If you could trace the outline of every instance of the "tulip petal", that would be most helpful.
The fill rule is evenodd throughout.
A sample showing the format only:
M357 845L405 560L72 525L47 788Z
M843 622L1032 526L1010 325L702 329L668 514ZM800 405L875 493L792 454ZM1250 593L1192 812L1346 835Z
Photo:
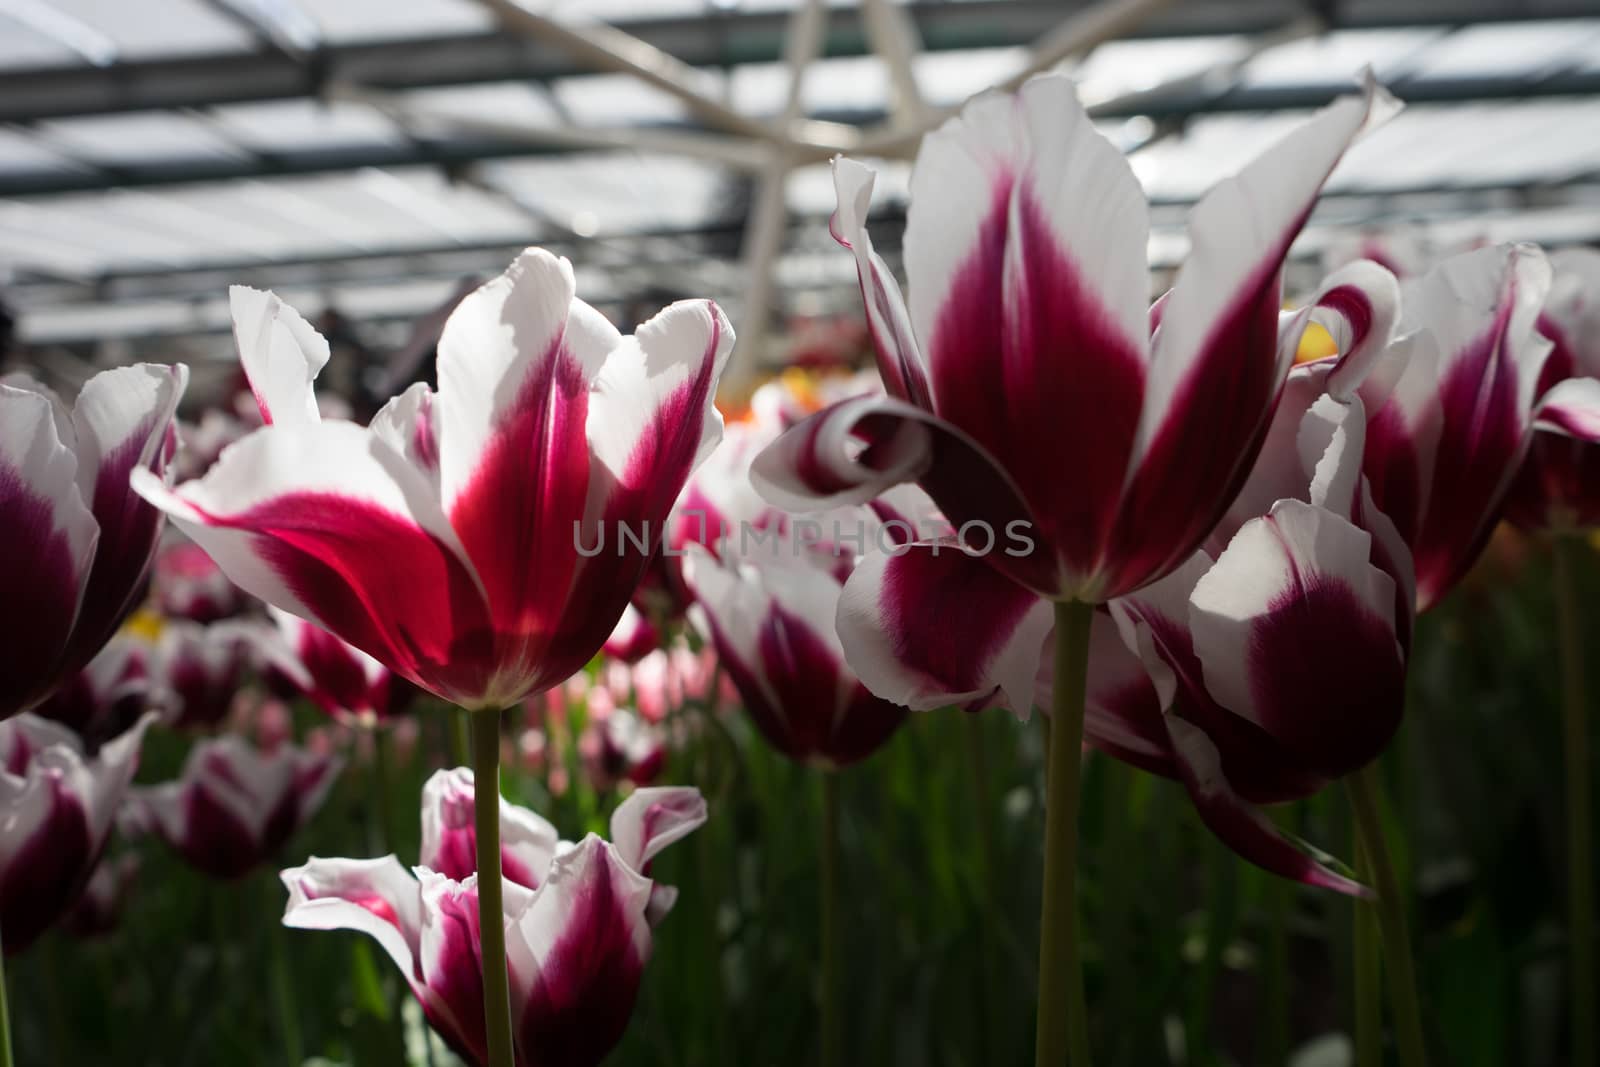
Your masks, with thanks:
M1123 592L1176 566L1215 525L1252 468L1296 346L1280 342L1277 329L1282 262L1325 181L1352 141L1366 129L1390 117L1398 105L1368 77L1363 95L1338 100L1203 197L1190 216L1191 251L1163 308L1126 493L1112 542L1149 546L1123 560L1107 582L1110 593Z
M571 264L540 250L527 250L503 275L467 296L450 316L439 344L439 391L435 404L439 439L441 486L446 513L483 584L501 646L496 652L510 700L526 694L560 621L577 560L572 541L590 492L590 463L585 433L592 381L621 337L596 311L575 299Z
M228 289L234 336L244 371L265 424L300 425L321 420L312 384L330 358L329 344L302 316L273 293L235 284Z
M460 882L421 867L414 869L421 883L422 925L417 969L425 992L418 995L430 1025L470 1063L487 1062L481 947L476 875Z
M981 444L1014 480L1068 573L1082 577L1093 571L1118 505L1140 408L1148 346L1147 204L1128 162L1092 125L1067 78L1041 78L1028 82L1014 98L982 97L924 142L915 171L905 241L913 319L926 346L937 414ZM1064 477L1055 457L1074 456L1071 477Z
M477 870L476 839L474 819L474 776L469 767L436 771L423 786L420 864L456 880L464 880ZM530 890L539 887L560 844L556 829L541 816L502 797L499 802L503 877Z
M704 825L707 819L706 803L699 790L691 787L656 787L636 790L616 808L610 821L611 840L620 858L634 870L645 873L651 860L663 849Z
M914 544L894 553L873 553L864 557L850 577L839 600L837 628L849 665L870 691L892 703L918 710L998 700L1024 720L1030 716L1043 641L1053 625L1050 604L950 541Z
M1037 526L1016 484L986 451L964 432L915 407L889 398L861 397L838 403L803 420L755 457L749 480L766 501L788 512L810 512L870 502L895 485L915 480L937 504L952 528L970 534L976 547L1015 549L1017 542L1026 542L1027 551L990 551L989 561L1022 583L1047 595L1060 591L1062 575L1051 552L1034 551Z
M373 417L369 424L369 431L403 456L411 466L437 479L440 460L435 406L436 396L427 383L420 382L412 385L384 405Z
M233 446L202 480L169 490L148 472L135 471L135 488L164 511L215 559L232 581L251 594L321 625L421 687L459 703L501 699L491 688L492 635L480 586L422 476L377 438L349 423L331 421L303 426L262 428Z
M1537 383L1552 344L1537 332L1539 312L1551 285L1551 268L1542 253L1532 245L1489 247L1447 260L1406 290L1404 329L1419 326L1431 337L1438 363L1414 360L1396 387L1393 416L1385 411L1377 417L1402 421L1410 440L1391 441L1398 434L1390 427L1369 437L1369 467L1393 462L1390 451L1404 453L1407 442L1416 456L1426 497L1414 505L1418 515L1414 534L1391 505L1393 487L1373 477L1374 497L1408 535L1415 558L1420 609L1430 607L1466 572L1486 542L1528 442Z
M174 416L188 379L187 367L141 364L102 372L87 381L74 406L79 489L101 528L94 561L63 668L69 672L81 668L102 648L135 605L159 543L162 515L130 488L130 473L137 468L161 478L176 446Z
M562 550L571 553L584 546L561 610L561 625L550 646L544 676L546 686L567 678L597 653L610 634L663 541L672 507L693 471L721 441L722 420L713 403L717 383L733 348L734 333L722 311L711 301L679 301L643 324L610 355L594 384L588 428L591 469L588 501L582 524L571 523L561 528Z
M4 553L0 557L0 603L13 606L0 621L0 719L25 709L44 697L57 679L56 667L69 640L91 569L98 539L97 524L75 485L77 466L70 439L63 441L56 411L49 396L0 384L0 514L5 514Z
M282 922L290 928L317 930L352 929L373 937L398 967L404 979L415 990L419 982L416 961L421 942L422 908L418 883L393 855L375 859L327 859L312 857L305 865L281 871L280 878L290 895Z
M916 340L901 291L889 267L874 250L866 226L875 176L870 168L842 156L834 158L832 169L838 206L829 225L834 238L853 252L880 376L890 396L930 410L932 405L926 366Z
M1244 525L1214 566L1197 582L1189 604L1194 648L1203 666L1206 687L1222 705L1266 731L1293 753L1298 763L1332 779L1358 770L1379 753L1398 726L1404 698L1404 666L1395 619L1395 581L1371 562L1371 535L1329 511L1293 500L1280 502L1268 516Z
M1209 701L1192 676L1199 665L1178 652L1187 635L1160 615L1160 607L1173 608L1172 598L1164 593L1157 601L1135 606L1118 612L1118 624L1144 664L1164 715L1173 763L1204 823L1220 840L1241 857L1269 872L1300 882L1358 896L1370 896L1369 892L1320 856L1287 839L1264 813L1235 789L1224 766L1219 746L1202 726L1179 713L1179 707L1190 713L1200 712ZM1194 560L1164 581L1177 587L1189 581L1173 582L1194 567ZM1168 630L1166 638L1159 635L1159 628Z
M629 1019L652 940L646 914L652 883L625 863L611 846L592 834L555 861L550 878L506 931L514 1003L523 1006L514 1023L518 1046L542 1064L598 1064L620 1039Z
M1600 442L1600 382L1593 378L1572 378L1558 383L1541 397L1535 412L1535 428L1542 431L1559 434L1585 442Z

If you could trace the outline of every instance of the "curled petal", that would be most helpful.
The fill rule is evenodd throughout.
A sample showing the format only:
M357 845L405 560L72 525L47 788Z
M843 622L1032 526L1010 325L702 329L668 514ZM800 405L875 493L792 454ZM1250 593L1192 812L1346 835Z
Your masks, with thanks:
M331 355L328 343L301 315L271 292L236 285L230 287L229 296L234 334L242 365L264 422L291 425L316 422L321 419L312 385Z
M875 173L866 166L843 157L835 157L832 168L838 206L829 226L836 240L853 251L880 375L890 395L926 409L933 407L926 369L901 292L888 266L874 250L866 226Z
M1593 378L1573 378L1559 383L1541 397L1535 411L1535 429L1558 434L1589 443L1600 441L1600 382Z
M914 480L924 489L962 539L988 545L988 561L1020 582L1047 595L1060 591L1064 580L1053 553L1039 545L1040 528L1014 481L980 445L962 431L919 409L893 399L864 397L841 402L800 422L757 456L751 468L751 482L770 503L787 511L814 511L872 501L897 484ZM1024 544L1025 551L996 551Z
M292 928L318 930L348 929L364 933L374 938L398 967L405 981L415 989L418 982L416 959L421 939L421 899L417 882L393 855L371 860L311 858L304 866L283 870L279 877L290 895L282 922Z
M704 825L707 818L706 804L698 789L687 787L655 787L635 790L613 813L610 825L613 844L621 859L636 871L646 873L650 861L664 848Z

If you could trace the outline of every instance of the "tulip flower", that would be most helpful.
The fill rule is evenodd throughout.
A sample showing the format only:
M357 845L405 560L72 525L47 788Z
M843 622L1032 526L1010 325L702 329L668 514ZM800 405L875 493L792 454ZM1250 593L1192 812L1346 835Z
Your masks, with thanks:
M1531 245L1487 247L1448 259L1406 287L1398 338L1384 363L1404 362L1403 373L1380 367L1363 386L1368 423L1365 468L1378 507L1394 520L1415 558L1419 610L1428 610L1464 575L1488 539L1537 427L1544 426L1579 441L1600 440L1600 388L1587 378L1559 381L1541 393L1539 386L1553 346L1537 327L1551 284L1551 268L1543 253Z
M660 727L647 721L638 712L626 707L611 708L605 716L596 716L591 706L591 714L578 741L578 749L593 788L599 792L609 792L624 780L638 786L649 785L663 772L666 759L666 738Z
M1088 1059L1088 1037L1074 925L1078 766L1092 605L1132 592L1179 568L1210 534L1254 466L1301 337L1279 326L1282 263L1330 173L1357 135L1396 109L1368 77L1363 95L1337 101L1203 196L1190 215L1190 250L1170 292L1148 307L1148 204L1128 162L1094 127L1067 77L1031 79L1015 96L984 94L923 141L913 170L903 248L911 299L903 297L865 229L874 175L852 160L836 160L834 235L854 253L880 374L890 396L842 401L800 423L755 459L751 476L767 500L794 512L872 501L891 485L915 480L955 529L955 538L902 553L888 604L871 595L873 643L859 653L887 662L916 659L891 688L868 687L904 704L919 696L916 674L966 674L957 690L971 700L1003 688L1025 708L1033 679L1027 665L1054 624L1059 681L1050 743L1036 1058L1040 1065ZM961 563L960 543L978 549L985 574ZM961 620L937 636L918 620ZM930 610L940 586L949 597L946 611Z
M137 721L151 703L154 680L153 650L147 642L135 637L119 635L113 638L87 666L64 682L53 694L35 708L35 714L68 727L80 736L89 750L94 751L104 742L123 733Z
M179 730L204 730L217 728L232 711L249 661L251 641L249 624L223 622L206 626L180 619L165 624L157 643L158 670L165 708L164 725Z
M720 560L695 545L688 550L684 574L700 609L693 617L698 628L716 645L719 661L737 688L751 719L766 741L788 758L829 769L859 762L882 746L904 721L906 708L873 695L850 669L834 623L843 581L814 562L796 540L784 539L741 555L725 542Z
M631 603L624 610L614 630L601 649L605 655L628 664L636 663L660 645L661 636L659 628L654 624Z
M327 342L272 294L234 287L232 303L241 358L267 425L233 445L202 479L169 489L147 476L134 484L212 556L242 589L333 633L419 686L467 709L502 708L568 677L592 657L615 626L649 555L620 536L658 530L686 476L719 439L721 422L710 399L734 338L719 310L707 301L679 302L625 338L575 295L571 265L542 251L528 250L502 276L465 298L451 315L439 344L439 390L416 384L383 408L367 428L319 417L311 383L328 357Z
M247 592L326 629L423 689L479 715L474 717L474 766L486 786L498 781L498 712L567 678L592 658L615 627L657 547L671 505L692 470L720 440L722 421L711 401L735 338L721 311L709 300L674 303L626 338L577 295L570 263L530 248L504 274L466 296L449 314L438 343L438 392L419 382L385 405L367 427L320 416L312 383L329 357L328 343L274 295L236 286L230 294L240 357L266 425L233 445L202 479L169 489L150 477L135 478L136 488L169 514ZM504 972L485 976L494 1067L509 1067ZM500 912L498 875L485 867L483 911ZM485 926L489 966L498 969L499 926Z
M185 619L204 624L218 621L237 614L245 607L245 600L241 592L225 575L203 548L182 538L172 540L156 557L151 587L157 608L168 618Z
M0 514L7 516L5 553L0 554L0 603L12 606L0 650L0 719L31 708L95 657L135 605L161 532L161 515L127 488L131 471L139 471L154 485L160 487L176 443L172 419L187 380L187 367L141 364L98 373L86 383L70 411L44 386L15 374L0 380Z
M1588 529L1600 525L1600 449L1594 444L1594 433L1576 426L1559 411L1536 414L1532 440L1507 501L1507 515L1524 529ZM1569 394L1579 388L1593 395L1598 388L1592 381L1600 376L1600 250L1574 248L1555 251L1549 257L1553 273L1552 286L1537 327L1553 344L1535 390L1541 398L1549 398L1559 386ZM1588 385L1562 385L1568 382L1588 380Z
M148 715L120 736L102 746L96 757L86 757L78 739L65 727L29 714L0 723L0 870L0 926L7 955L24 950L71 909L104 850L116 812L123 801L135 771Z
M264 754L237 736L230 735L199 742L191 751L178 780L134 791L133 827L153 829L196 870L219 879L239 879L275 857L281 848L319 809L340 768L342 760L332 755L315 755L286 745Z
M591 833L576 845L560 842L554 829L536 814L500 801L501 837L506 865L503 916L511 989L517 1067L598 1065L623 1036L652 947L652 926L663 917L674 892L647 877L652 857L705 822L705 805L696 789L639 789L618 807L611 820L611 843ZM393 855L375 860L317 859L281 874L290 896L283 922L292 928L356 930L375 938L400 969L434 1029L468 1064L490 1063L479 970L478 875L469 874L476 845L468 813L474 809L470 771L437 773L427 786L424 803L424 862L411 877Z
M96 865L77 901L62 920L63 927L78 938L92 938L106 935L118 929L129 895L142 867L139 853L129 851L113 856L106 856Z
M1191 252L1170 293L1148 308L1147 204L1127 160L1094 128L1066 77L1032 79L1015 97L987 94L924 141L913 172L905 241L911 303L905 303L864 228L874 178L868 167L837 159L835 234L855 254L879 367L890 397L845 400L802 422L756 460L751 474L767 499L794 512L873 500L889 485L915 479L958 530L973 522L997 533L1019 523L1038 544L1035 552L991 556L993 566L1051 599L1103 602L1177 568L1207 535L1248 474L1299 341L1278 332L1281 263L1326 178L1356 135L1394 111L1392 99L1370 83L1363 95L1337 101L1203 198L1190 217Z
M1590 746L1591 713L1584 666L1591 653L1585 645L1579 574L1588 553L1581 534L1600 524L1600 454L1594 417L1600 405L1600 263L1600 252L1573 248L1550 255L1554 279L1537 327L1553 346L1534 388L1539 397L1532 439L1507 500L1507 516L1525 529L1551 531L1552 574L1562 678L1563 754L1566 788L1568 919L1571 1055L1573 1064L1594 1064L1597 1044L1593 1009L1595 990L1591 758Z
M402 710L413 694L409 685L372 657L316 625L274 607L268 607L277 629L257 641L269 670L275 672L289 687L310 699L320 710L344 724L369 728L388 722L394 714Z

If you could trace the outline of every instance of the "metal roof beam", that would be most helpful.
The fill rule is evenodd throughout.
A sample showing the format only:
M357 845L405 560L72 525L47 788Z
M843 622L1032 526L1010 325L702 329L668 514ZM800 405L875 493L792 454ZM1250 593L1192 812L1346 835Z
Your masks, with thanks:
M326 45L309 68L280 52L232 53L154 61L111 62L106 66L19 70L0 73L0 122L289 99L315 95L330 78L375 89L396 90L524 79L542 81L592 73L582 59L540 43L498 31L381 42ZM1092 3L1063 4L1057 0L950 0L914 3L906 9L925 50L1031 45ZM740 12L718 16L713 33L702 16L623 22L632 37L688 67L710 67L782 61L786 12ZM1340 28L1393 28L1593 16L1593 0L1345 0L1334 25ZM1127 34L1139 37L1270 33L1306 13L1303 9L1274 0L1191 0L1170 6ZM831 9L822 54L833 56L865 55L870 51L869 35L859 8Z

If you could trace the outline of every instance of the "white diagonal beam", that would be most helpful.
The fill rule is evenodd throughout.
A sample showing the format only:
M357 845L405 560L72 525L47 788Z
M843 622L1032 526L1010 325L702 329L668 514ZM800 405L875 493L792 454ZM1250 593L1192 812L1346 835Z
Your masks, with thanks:
M512 120L471 117L418 105L397 94L343 83L332 83L324 92L328 99L350 101L373 107L408 131L449 130L513 142L567 148L622 149L677 155L749 171L760 171L768 157L760 145L743 138L677 131L632 128L613 130L531 124Z
M890 113L893 122L909 127L917 127L927 120L927 105L914 71L914 60L922 45L920 36L913 20L904 7L889 0L860 0L867 38L874 52L879 55L887 66L892 90Z
M506 29L547 45L598 70L630 74L682 101L699 119L722 130L762 140L772 139L774 131L759 121L745 115L698 89L696 70L650 44L616 28L602 24L576 25L564 23L532 10L517 0L476 0L480 5L495 14Z

